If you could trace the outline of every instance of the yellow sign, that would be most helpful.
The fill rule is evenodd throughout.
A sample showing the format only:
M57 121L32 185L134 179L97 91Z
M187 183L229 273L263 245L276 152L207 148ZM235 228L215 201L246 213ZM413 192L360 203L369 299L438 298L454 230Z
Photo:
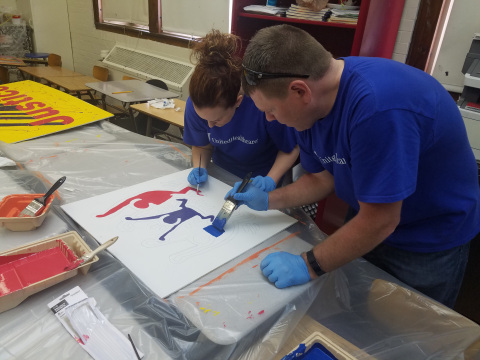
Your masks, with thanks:
M14 143L65 130L111 117L113 115L80 99L48 86L32 81L20 81L22 82L9 83L0 85L0 140L7 143Z

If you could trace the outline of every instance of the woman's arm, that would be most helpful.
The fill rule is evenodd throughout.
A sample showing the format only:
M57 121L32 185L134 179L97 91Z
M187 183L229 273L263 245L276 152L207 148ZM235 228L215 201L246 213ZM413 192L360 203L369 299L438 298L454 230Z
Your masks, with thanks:
M207 168L207 166L210 162L212 156L213 150L213 144L209 144L205 146L192 146L192 167L197 168L200 164L200 167L205 168ZM201 158L201 165L200 162L200 156Z
M275 182L277 184L285 173L291 168L297 159L299 155L299 147L297 144L294 149L290 153L286 153L280 150L277 155L274 163L267 176L271 177Z

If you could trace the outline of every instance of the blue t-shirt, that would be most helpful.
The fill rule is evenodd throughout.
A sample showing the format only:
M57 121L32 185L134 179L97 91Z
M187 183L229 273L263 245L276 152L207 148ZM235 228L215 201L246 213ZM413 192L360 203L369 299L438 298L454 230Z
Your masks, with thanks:
M403 200L400 225L384 243L403 249L418 252L431 252L445 250L469 242L480 230L480 192L476 162L468 141L463 120L455 103L447 91L432 77L422 71L395 61L377 58L348 57L343 59L345 64L335 104L328 116L316 122L312 128L297 134L301 155L301 163L307 171L314 173L326 170L334 176L336 194L354 208L359 209L358 201L369 203L389 203Z
M193 146L207 146L210 142L214 147L212 158L214 163L239 177L243 178L248 172L252 171L252 176L266 176L273 164L279 150L287 153L291 152L296 145L295 130L275 121L267 121L264 113L257 109L251 98L244 96L231 121L221 127L209 127L207 121L198 116L190 99L187 100L185 112L185 123L183 139L186 144Z

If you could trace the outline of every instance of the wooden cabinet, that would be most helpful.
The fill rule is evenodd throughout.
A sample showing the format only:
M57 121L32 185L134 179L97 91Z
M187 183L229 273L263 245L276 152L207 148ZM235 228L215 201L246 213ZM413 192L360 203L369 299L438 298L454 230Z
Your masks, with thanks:
M232 32L242 38L243 52L249 40L260 28L286 23L300 28L308 32L336 57L353 55L372 56L391 58L404 5L404 0L361 0L359 18L356 25L313 21L282 17L253 14L245 12L243 8L248 5L266 5L266 0L233 0L232 19ZM278 0L277 6L289 7L296 0Z

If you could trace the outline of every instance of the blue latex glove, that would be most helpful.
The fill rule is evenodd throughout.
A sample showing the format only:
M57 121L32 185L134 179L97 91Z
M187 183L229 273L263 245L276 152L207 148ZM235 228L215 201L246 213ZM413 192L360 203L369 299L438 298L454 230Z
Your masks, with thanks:
M242 182L237 182L231 190L229 191L225 197L226 200L229 196L233 196L235 200L239 201L238 205L246 205L250 208L254 210L260 211L264 211L268 210L268 192L262 190L254 186L250 183L246 186L242 193L237 193L237 191L241 183Z
M208 177L208 174L206 169L204 168L200 168L200 170L197 166L196 168L192 169L188 176L188 181L191 185L196 186L197 184L201 184L207 181Z
M276 252L270 254L263 259L260 265L263 274L267 277L270 282L274 283L277 288L283 288L295 285L303 284L311 280L306 263L300 255L295 255L285 252Z
M269 192L275 189L276 188L276 184L274 180L270 177L268 176L262 177L264 176L255 176L257 177L253 178L251 184L262 190Z

